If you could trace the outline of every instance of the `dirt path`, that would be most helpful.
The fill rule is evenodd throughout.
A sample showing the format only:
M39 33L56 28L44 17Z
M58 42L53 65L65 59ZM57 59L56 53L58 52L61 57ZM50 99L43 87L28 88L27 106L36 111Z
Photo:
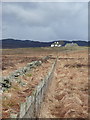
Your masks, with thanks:
M61 55L58 60L57 63L56 69L54 73L54 77L51 84L47 94L44 102L42 105L40 115L39 117L42 118L87 118L88 116L88 69L87 56L84 51L80 55L76 53L68 54L63 54L63 56ZM59 59L62 57L63 57L63 59Z

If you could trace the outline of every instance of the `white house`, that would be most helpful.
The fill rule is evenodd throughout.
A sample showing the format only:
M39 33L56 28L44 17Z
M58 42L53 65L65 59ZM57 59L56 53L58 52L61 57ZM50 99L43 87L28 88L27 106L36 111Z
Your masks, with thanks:
M61 45L58 45L58 47L61 47Z
M51 44L51 47L54 47L54 44Z
M61 47L61 44L58 42L53 42L55 43L51 44L51 47Z
M55 43L55 47L58 47L57 43L56 45Z

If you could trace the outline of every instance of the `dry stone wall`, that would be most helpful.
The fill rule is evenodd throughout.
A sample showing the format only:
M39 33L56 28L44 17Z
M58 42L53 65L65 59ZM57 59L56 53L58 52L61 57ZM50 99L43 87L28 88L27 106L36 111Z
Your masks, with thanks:
M9 76L6 77L2 76L4 77L0 77L0 86L1 86L3 91L6 90L11 87L12 82L15 81L16 81L22 85L25 83L21 83L23 82L19 79L18 78L19 76L25 74L29 71L33 69L31 68L33 68L40 65L44 62L48 60L48 59L52 57L50 56L46 56L44 57L39 61L34 61L30 63L29 63L24 67L11 73Z
M20 106L20 110L19 114L14 114L13 112L10 116L11 118L15 118L19 120L19 118L37 118L39 114L40 110L41 104L43 101L46 93L48 89L48 88L53 76L53 74L55 67L57 59L56 59L47 75L43 79L35 89L31 95L32 96L27 97L25 102L23 104L22 102Z
M11 73L8 77L4 77L4 76L0 78L0 84L2 85L2 89L3 91L11 87L11 85L13 81L17 81L18 83L23 84L21 80L17 78L19 77L19 76L24 74L31 70L33 70L31 69L42 64L42 61L34 61L30 63L29 63L24 67Z

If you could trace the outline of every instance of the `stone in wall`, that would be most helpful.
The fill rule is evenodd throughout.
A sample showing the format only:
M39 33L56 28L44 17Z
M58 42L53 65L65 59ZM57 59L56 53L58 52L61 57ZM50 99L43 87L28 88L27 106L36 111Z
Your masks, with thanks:
M2 87L2 90L4 90L11 87L11 82L9 78L8 77L4 78L2 78L4 77L0 78L0 83Z
M25 114L26 112L26 102L22 103L21 102L20 109L20 116L18 117L22 118Z

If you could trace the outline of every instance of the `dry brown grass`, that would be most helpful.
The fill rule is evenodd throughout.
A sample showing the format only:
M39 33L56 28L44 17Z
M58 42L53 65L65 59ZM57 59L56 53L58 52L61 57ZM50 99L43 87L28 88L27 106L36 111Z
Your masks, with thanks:
M89 65L88 60L88 51L86 50L80 50L82 51L76 50L78 51L70 51L65 53L61 53L59 54L59 58L58 60L56 69L54 75L55 73L55 76L53 80L52 84L50 87L49 92L44 103L43 103L40 116L42 118L87 118L88 116L88 69ZM47 105L47 109L46 107Z

